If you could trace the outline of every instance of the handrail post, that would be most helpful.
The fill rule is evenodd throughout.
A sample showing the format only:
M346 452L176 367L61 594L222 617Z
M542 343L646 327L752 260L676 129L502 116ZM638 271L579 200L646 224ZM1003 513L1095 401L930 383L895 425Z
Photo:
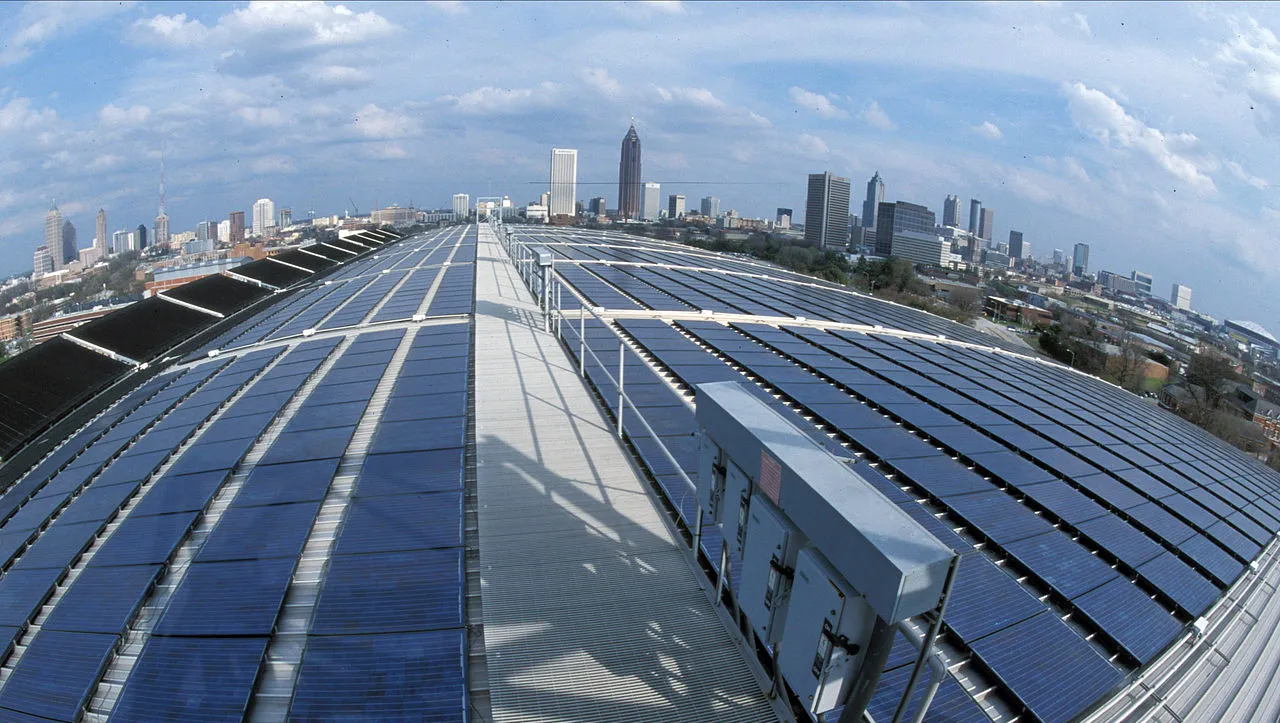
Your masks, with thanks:
M579 337L580 341L579 348L579 358L580 376L585 377L585 305L580 304L580 312Z
M620 439L623 434L624 396L624 380L625 350L625 343L620 340L619 349L619 361L618 382L619 392L617 416L617 434Z
M905 713L923 668L932 653L944 616L961 558L957 555L953 558L945 580L941 599L936 610L937 615L931 622L918 657L893 717L890 723L900 723ZM920 705L920 712L927 711L937 687L931 685Z

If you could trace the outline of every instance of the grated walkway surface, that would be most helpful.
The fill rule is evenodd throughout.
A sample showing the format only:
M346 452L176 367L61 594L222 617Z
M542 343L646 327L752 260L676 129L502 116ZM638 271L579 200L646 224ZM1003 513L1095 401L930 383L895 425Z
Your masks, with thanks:
M552 334L542 332L534 300L520 282L492 231L482 224L476 269L476 419L478 528L484 631L493 721L777 721L761 686L700 586L682 548L573 364Z

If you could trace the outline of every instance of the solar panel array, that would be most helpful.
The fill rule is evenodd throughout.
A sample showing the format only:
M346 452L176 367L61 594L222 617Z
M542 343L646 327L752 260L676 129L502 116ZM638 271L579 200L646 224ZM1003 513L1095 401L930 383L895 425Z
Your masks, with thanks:
M589 319L584 340L616 378L620 338L625 341L625 390L688 477L696 475L696 432L690 396L696 383L731 380L748 383L766 401L842 455L858 457L857 469L965 559L945 622L946 641L968 667L998 684L1003 699L1042 721L1071 720L1159 654L1215 602L1280 530L1279 481L1274 473L1200 430L1104 382L1002 348L996 341L924 314L859 297L792 285L785 280L711 273L750 265L717 257L694 271L629 263L702 266L698 255L662 243L571 231L533 232L526 240L550 245L562 258L556 271L592 305L625 312L643 308L669 312L667 319L616 318L610 325ZM696 515L695 495L646 431L623 414L628 439L690 530ZM987 716L954 679L944 686L928 720L985 720ZM902 650L889 667L871 708L891 717L915 654ZM705 310L801 318L815 323L720 323L701 315ZM585 370L606 408L616 408L617 389L590 356ZM578 353L577 323L562 327L569 353ZM719 561L720 540L707 536L703 546L711 562Z
M341 713L386 719L463 718L466 712L461 523L470 348L470 313L476 232L456 227L391 245L237 323L181 367L150 379L71 435L0 495L0 602L0 718L75 721L87 711L117 720L225 720L242 718L251 704L308 541L313 538L324 503L342 512L306 633L290 715L304 719ZM343 463L355 464L355 492L346 503L332 492ZM358 454L349 451L362 422L375 432ZM353 332L307 339L302 330L351 327ZM440 318L421 327L403 324L418 313ZM205 359L212 348L241 350Z

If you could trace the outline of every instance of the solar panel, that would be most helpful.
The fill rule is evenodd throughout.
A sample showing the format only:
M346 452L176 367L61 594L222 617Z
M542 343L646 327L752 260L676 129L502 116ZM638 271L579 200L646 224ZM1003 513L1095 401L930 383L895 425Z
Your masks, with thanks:
M1074 600L1075 605L1114 638L1142 664L1149 662L1169 643L1181 633L1183 626L1177 619L1161 607L1129 580L1117 578Z
M349 506L335 550L334 554L349 554L462 546L462 496L460 491L448 491L419 494L369 497L357 497Z
M963 465L940 453L933 456L892 460L892 466L901 474L937 497L947 498L952 496L992 490L993 484L967 469Z
M979 553L969 553L962 558L943 621L966 641L971 642L1042 612L1046 607L1010 575Z
M246 507L232 507L227 510L211 533L195 558L196 562L262 559L277 557L297 558L302 551L321 503L317 501Z
M27 550L23 552L11 569L16 570L26 569L55 568L64 569L83 552L87 549L103 526L102 521L74 524L54 524L45 530Z
M191 565L155 629L156 635L205 636L219 636L269 635L273 628L296 562L296 558L273 558L224 562L198 562Z
M196 512L143 516L136 515L136 510L110 535L94 555L87 567L155 564L167 563L182 540L194 525L199 516Z
M1046 532L1052 529L1049 523L1003 492L993 490L946 498L945 502L955 514L998 544L1005 545L1014 541Z
M42 629L117 634L123 633L163 568L159 565L136 565L123 567L87 566L66 590L58 604L42 625Z
M383 423L378 425L369 450L370 454L380 454L454 448L462 447L465 439L466 421L464 417L451 417L438 419Z
M330 458L273 465L257 465L248 476L232 503L232 507L243 507L319 500L323 499L340 464L340 458Z
M1053 531L1048 533L1005 544L1005 549L1022 564L1032 570L1068 599L1072 599L1116 577L1116 573L1103 561L1061 532Z
M331 560L310 628L311 635L344 635L360 633L423 631L460 627L463 621L463 578L461 550L456 548L352 555L336 555Z
M371 454L366 457L356 482L355 492L359 496L368 496L461 489L463 483L464 467L464 448L460 447L391 454Z
M1107 511L1082 493L1061 481L1053 480L1019 488L1027 497L1048 510L1057 517L1074 526L1082 522L1106 515Z
M986 723L990 719L978 705L951 676L946 676L936 692L924 720L933 723ZM875 693L866 710L875 721L891 721L906 688L911 671L909 666L883 673ZM905 720L914 720L927 687L922 681L916 688L905 712ZM839 714L833 710L829 715L834 720Z
M1051 723L1070 721L1123 680L1122 674L1077 634L1051 613L1045 612L969 644L979 657L1028 709L1038 719Z
M132 509L131 517L203 510L231 473L231 469L220 469L204 473L177 475L171 470L153 484Z
M268 638L189 638L151 637L125 685L111 718L126 721L133 720L209 722L242 720L268 642Z
M0 626L13 627L24 627L38 609L52 593L54 585L65 575L63 569L10 570L0 577Z
M1158 543L1131 525L1114 516L1104 516L1078 524L1078 529L1100 547L1106 550L1130 566L1134 568L1162 554L1163 550Z
M460 630L439 630L426 632L310 638L302 662L290 713L293 718L305 721L331 718L387 721L463 720L467 718L466 687L463 663L466 653L464 632Z
M41 630L32 641L0 692L0 707L60 721L77 721L119 638L115 635Z
M125 502L134 495L141 482L134 482L105 487L91 486L76 498L72 502L59 516L58 521L62 524L110 520Z
M1136 568L1138 573L1190 614L1196 616L1203 614L1217 598L1221 591L1193 569L1170 553L1165 553Z

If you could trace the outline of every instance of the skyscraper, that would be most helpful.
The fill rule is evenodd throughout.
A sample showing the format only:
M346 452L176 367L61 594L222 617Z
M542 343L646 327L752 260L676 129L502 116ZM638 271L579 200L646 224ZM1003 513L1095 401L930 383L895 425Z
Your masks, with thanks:
M154 241L156 245L167 245L170 239L169 218L162 210L156 217L154 226L155 232L155 237Z
M46 215L46 220L44 240L44 245L53 260L54 270L62 268L62 248L63 220L55 200Z
M679 194L671 194L668 198L668 217L674 219L680 218L685 214L686 208L686 196Z
M107 233L107 224L105 210L100 208L96 217L96 234L94 240L94 246L97 250L99 259L105 258L109 252L109 241Z
M642 190L641 171L641 144L633 122L621 143L621 149L618 196L619 200L618 213L621 219L637 219L641 217L641 194Z
M982 238L988 241L993 240L994 226L994 210L990 208L983 208L980 217L978 235Z
M720 215L720 200L714 196L707 196L702 199L700 206L701 215L711 217L716 217Z
M1191 298L1192 290L1188 287L1180 284L1174 283L1172 286L1170 301L1177 309L1191 310Z
M805 241L821 249L844 249L850 240L847 227L851 186L849 179L836 176L829 172L808 175L808 191L805 222ZM878 183L878 173L872 180ZM869 184L869 194L873 190Z
M960 211L959 198L953 195L947 195L944 202L943 213L943 226L959 227L959 215Z
M577 149L552 148L551 152L550 167L550 193L549 216L574 216L576 208L576 187Z
M970 205L969 218L967 230L973 234L977 234L979 229L979 222L982 210L982 202L977 199L971 199Z
M64 265L78 259L77 233L75 227L71 221L68 219L63 222L62 229L62 244L61 248L62 262Z
M470 214L470 199L469 194L463 193L454 193L452 202L455 219L460 220L466 220Z
M1137 295L1148 297L1152 295L1153 278L1150 274L1135 270L1131 272L1131 278L1134 282Z
M1023 233L1019 231L1010 230L1009 235L1009 255L1011 258L1018 259L1024 258L1024 250Z
M654 182L646 182L644 185L644 190L642 199L641 216L645 221L654 221L659 218L661 209L661 184Z
M147 228L144 224L140 224L135 231L135 237L138 250L145 250L148 246L148 233Z
M606 204L608 203L604 197L595 197L590 200L588 208L590 215L597 217L606 215L607 211Z
M287 227L292 225L291 209L287 208L278 210L278 226L282 228Z
M252 228L254 236L265 236L270 234L270 229L274 229L275 219L275 206L273 201L268 198L261 198L253 204L252 211L253 215Z
M245 237L245 214L241 211L234 211L229 214L228 220L229 222L229 232L228 241L233 245L244 243Z
M1082 243L1078 243L1074 245L1072 261L1072 271L1075 276L1083 276L1088 272L1089 250L1089 245Z
M49 252L47 247L42 245L35 250L33 260L33 279L46 274L51 273L54 269L53 260L52 256Z
M776 211L775 225L779 228L784 229L790 229L793 215L793 209L780 207Z
M875 254L884 257L898 254L894 252L895 237L904 237L904 234L913 234L912 241L933 242L929 239L937 239L935 231L936 215L925 206L902 201L894 203L881 203L877 213ZM931 258L930 263L939 263Z
M869 181L867 185L866 197L863 204L862 217L862 226L869 228L876 228L879 204L884 201L885 191L885 186L877 171Z

